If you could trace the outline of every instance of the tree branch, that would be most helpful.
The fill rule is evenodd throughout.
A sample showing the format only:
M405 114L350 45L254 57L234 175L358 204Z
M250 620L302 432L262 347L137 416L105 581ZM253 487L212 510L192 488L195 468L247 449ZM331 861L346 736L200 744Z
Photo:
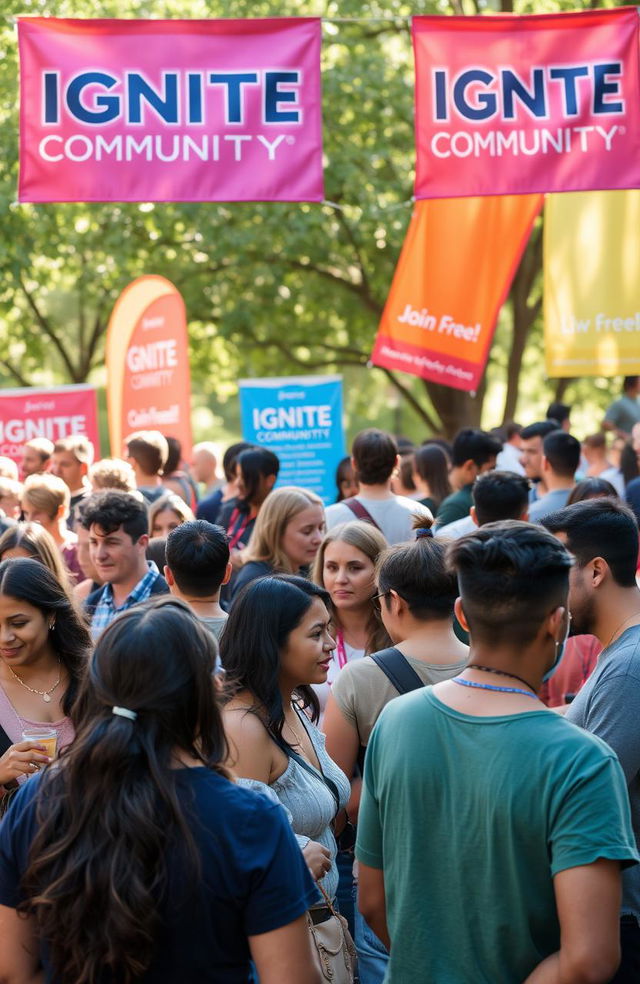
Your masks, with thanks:
M312 272L321 277L328 280L333 284L337 284L356 294L363 303L365 307L374 312L379 318L382 312L382 307L364 290L362 284L357 284L314 264L305 264L298 260L290 259L280 256L272 255L271 262L281 264L292 269L301 270L308 272Z
M436 434L441 428L433 417L425 407L423 407L410 390L403 385L391 370L385 367L374 367L381 369L392 384L417 414L427 425Z
M21 387L28 387L32 385L11 363L8 359L0 359L0 363L16 380Z
M33 297L20 276L18 278L20 286L35 317L42 330L52 342L55 348L60 355L71 380L76 383L77 373L61 341L48 321L40 311Z

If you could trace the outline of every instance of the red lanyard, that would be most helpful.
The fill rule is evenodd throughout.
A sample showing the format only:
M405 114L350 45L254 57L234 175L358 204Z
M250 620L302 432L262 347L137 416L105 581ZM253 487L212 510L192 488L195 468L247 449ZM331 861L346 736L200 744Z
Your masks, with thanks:
M343 634L341 630L338 630L336 634L336 652L339 668L341 669L347 664L347 657Z
M240 514L239 508L234 508L230 518L227 534L230 538L229 549L233 549L240 540L250 520L250 516L248 512L243 521L238 528L232 535L231 531Z

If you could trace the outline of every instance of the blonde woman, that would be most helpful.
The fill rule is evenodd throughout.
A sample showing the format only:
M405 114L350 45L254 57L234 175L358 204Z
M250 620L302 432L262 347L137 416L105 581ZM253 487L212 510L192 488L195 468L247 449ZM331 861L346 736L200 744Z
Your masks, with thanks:
M154 501L149 507L149 522L150 536L167 538L170 532L186 521L193 521L195 517L191 509L185 502L183 498L175 493L168 493Z
M234 580L232 591L232 600L242 588L256 578L276 573L296 574L303 573L311 566L322 541L325 529L324 507L321 499L314 492L291 486L285 486L271 492L265 501L258 515L249 545L243 552L243 565Z
M135 474L131 465L126 460L115 458L104 458L94 463L89 470L88 477L93 491L97 491L117 489L122 491L136 493L136 485Z
M65 482L60 478L48 473L30 475L25 482L21 502L24 517L27 522L39 523L52 537L75 584L85 579L77 558L77 536L68 527L67 522L70 511L70 491Z
M329 592L336 645L325 685L316 689L323 711L329 694L329 689L339 670L350 661L357 659L389 646L389 638L377 615L379 608L376 603L375 568L378 558L388 545L382 533L370 523L356 520L335 527L327 533L317 553L311 579Z
M72 588L67 571L55 542L49 533L38 523L30 522L18 524L5 531L0 538L0 562L8 559L19 558L29 558L40 562L53 573L59 582L70 595Z

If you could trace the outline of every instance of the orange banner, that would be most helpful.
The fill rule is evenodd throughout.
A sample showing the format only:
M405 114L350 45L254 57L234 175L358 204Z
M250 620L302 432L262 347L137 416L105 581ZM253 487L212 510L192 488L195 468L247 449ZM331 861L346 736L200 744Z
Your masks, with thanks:
M112 456L122 456L123 440L132 431L152 429L179 440L184 454L189 455L192 443L190 374L185 306L181 296L173 284L161 276L144 276L134 281L123 291L115 305L108 327L106 353L109 432Z
M405 372L454 388L471 391L477 389L485 367L499 310L507 295L534 221L542 206L542 194L424 201L416 202L409 227L380 324L372 356L372 364Z

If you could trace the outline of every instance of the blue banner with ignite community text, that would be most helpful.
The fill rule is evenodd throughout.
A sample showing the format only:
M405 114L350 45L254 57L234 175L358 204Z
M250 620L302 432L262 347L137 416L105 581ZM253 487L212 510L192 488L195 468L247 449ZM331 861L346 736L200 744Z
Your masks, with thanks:
M294 485L313 491L321 497L326 506L337 499L335 475L338 464L345 453L343 421L342 376L308 376L240 380L240 391L242 431L244 440L269 448L280 458L280 469L277 486Z

